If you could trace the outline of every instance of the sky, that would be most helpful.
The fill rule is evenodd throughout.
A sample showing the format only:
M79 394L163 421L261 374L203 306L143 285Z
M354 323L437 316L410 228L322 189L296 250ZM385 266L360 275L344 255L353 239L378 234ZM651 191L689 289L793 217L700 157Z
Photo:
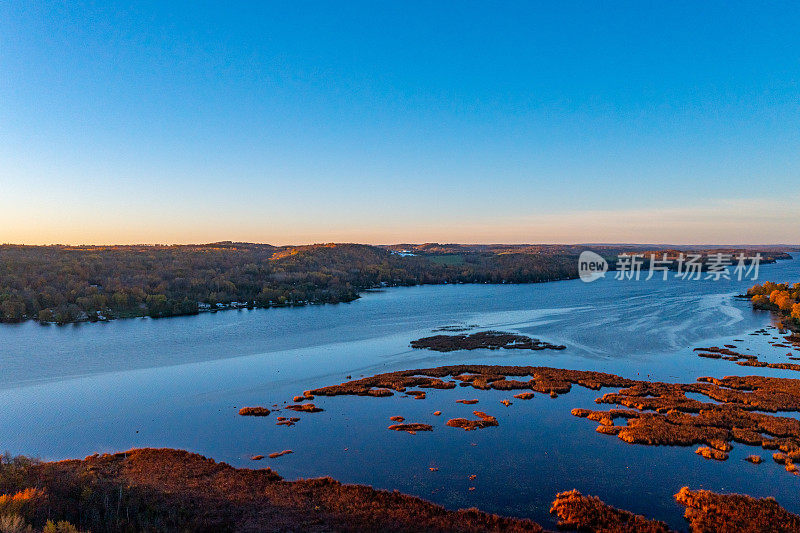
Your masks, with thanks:
M0 2L0 242L42 244L198 243L225 240L286 244L344 242L582 243L611 242L755 244L800 242L800 9L796 2L411 2L70 2Z

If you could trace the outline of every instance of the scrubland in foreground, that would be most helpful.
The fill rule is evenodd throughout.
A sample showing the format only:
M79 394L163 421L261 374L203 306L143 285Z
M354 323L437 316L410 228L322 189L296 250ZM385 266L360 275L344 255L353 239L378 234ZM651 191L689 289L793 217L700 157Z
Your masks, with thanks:
M381 531L477 531L538 532L542 528L532 521L501 517L475 510L451 511L420 499L395 492L378 491L366 486L344 485L329 478L287 482L269 468L258 470L240 469L183 451L164 449L141 449L110 455L94 455L85 459L46 463L26 462L15 467L4 465L0 493L12 495L33 487L36 498L15 507L3 508L0 499L0 514L16 514L40 529L48 519L67 520L83 531Z
M543 527L529 520L503 517L474 509L451 511L416 497L354 485L344 485L328 477L287 482L269 468L259 470L239 469L184 451L165 449L140 449L116 454L94 455L81 460L39 463L22 459L3 462L0 474L0 512L0 524L28 522L51 533L77 531L64 522L69 521L83 531L382 531L541 532ZM800 518L784 510L773 499L756 499L740 495L722 495L704 491L692 491L684 487L676 496L676 501L687 508L685 515L692 531L762 531L765 523L774 531L798 531ZM573 491L558 494L550 511L561 519L560 528L590 531L667 531L665 524L608 506L599 500Z

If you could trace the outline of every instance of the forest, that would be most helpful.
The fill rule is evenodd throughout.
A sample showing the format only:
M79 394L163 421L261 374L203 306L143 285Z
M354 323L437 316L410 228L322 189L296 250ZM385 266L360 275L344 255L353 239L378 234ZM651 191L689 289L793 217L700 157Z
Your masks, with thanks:
M524 254L464 253L455 262L439 261L431 255L402 255L380 247L355 244L319 245L288 247L240 243L216 243L205 245L148 246L0 246L0 320L10 322L31 319L59 324L140 316L164 317L232 307L265 307L345 302L355 300L361 291L375 287L449 283L527 283L576 277L576 256L557 254Z
M220 242L205 245L50 246L0 245L0 322L14 322L28 320L60 324L142 316L157 318L239 307L257 308L347 302L358 298L361 291L383 287L451 283L529 283L577 278L577 258L583 247L552 245L416 245L374 246L358 244L325 244L277 247L265 244ZM595 249L611 260L620 252L642 250L646 248L607 246ZM767 260L784 255L773 250Z

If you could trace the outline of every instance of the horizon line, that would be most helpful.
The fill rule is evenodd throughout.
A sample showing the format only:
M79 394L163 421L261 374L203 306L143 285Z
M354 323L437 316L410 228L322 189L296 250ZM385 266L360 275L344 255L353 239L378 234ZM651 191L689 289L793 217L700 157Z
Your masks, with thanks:
M206 242L192 242L158 243L154 242L108 243L24 243L2 242L0 246L61 247L115 247L136 246L159 247L188 246L207 246L225 244L258 245L279 248L351 244L380 247L437 245L444 246L575 246L647 246L670 247L715 247L728 248L770 246L777 247L800 248L800 243L773 242L749 243L705 243L611 242L463 242L443 242L435 241L413 242L377 243L350 241L323 241L287 244L274 244L267 242L224 240Z

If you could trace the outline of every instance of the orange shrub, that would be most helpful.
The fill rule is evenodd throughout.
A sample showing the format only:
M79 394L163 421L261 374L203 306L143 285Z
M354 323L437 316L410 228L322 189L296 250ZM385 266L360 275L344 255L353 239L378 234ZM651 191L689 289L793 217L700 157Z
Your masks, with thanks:
M29 517L35 509L45 498L45 492L39 489L29 488L14 494L6 494L0 495L0 515L13 514Z
M762 286L757 284L752 287L748 289L746 294L749 296L753 296L765 294Z

